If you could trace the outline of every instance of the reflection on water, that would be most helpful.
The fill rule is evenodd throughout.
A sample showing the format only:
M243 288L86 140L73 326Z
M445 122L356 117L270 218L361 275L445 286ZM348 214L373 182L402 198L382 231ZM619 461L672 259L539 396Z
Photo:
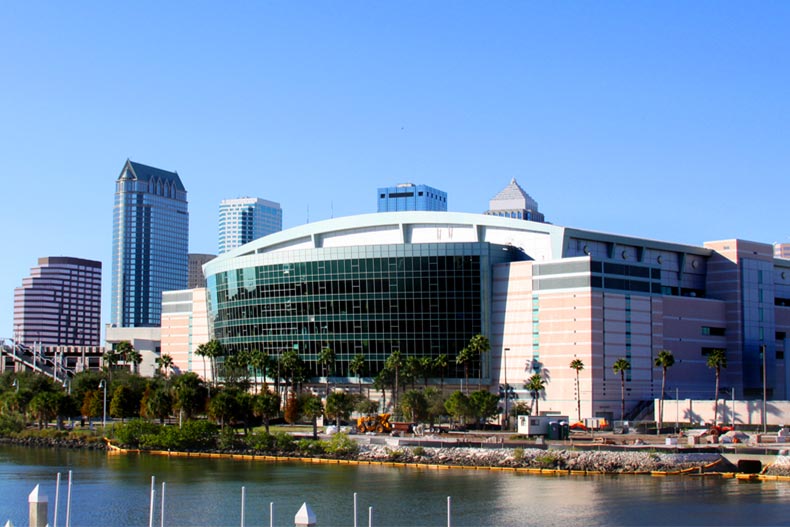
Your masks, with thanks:
M202 526L240 525L241 486L246 487L246 525L269 525L269 503L274 501L276 525L293 525L294 515L304 501L309 502L322 526L353 524L353 492L358 493L359 525L367 525L368 507L373 507L374 526L399 526L446 525L446 496L452 496L453 525L551 526L658 525L776 525L788 523L784 509L790 500L787 482L750 482L689 477L652 478L648 476L624 476L548 477L473 470L421 470L371 466L279 464L229 460L168 458L140 455L109 456L95 452L0 447L0 525L10 518L15 525L27 525L27 495L38 482L50 500L50 519L54 509L55 473L73 470L72 526L147 526L151 476L167 483L165 525ZM58 523L64 525L65 503L62 497Z

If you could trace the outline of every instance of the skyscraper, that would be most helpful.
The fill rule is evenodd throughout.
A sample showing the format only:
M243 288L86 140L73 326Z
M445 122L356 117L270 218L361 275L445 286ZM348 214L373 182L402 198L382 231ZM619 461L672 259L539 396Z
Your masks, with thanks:
M102 262L68 257L46 257L38 259L38 266L31 269L30 276L23 279L22 286L14 289L14 320L15 338L27 345L39 343L45 346L98 346L100 342L101 318L101 282Z
M206 283L202 268L203 265L217 256L212 254L211 254L191 253L188 256L188 289L202 288L206 287Z
M491 215L538 222L545 222L544 215L539 212L537 202L531 197L520 187L515 178L513 178L508 186L498 193L489 203L489 210L484 213L487 215Z
M116 188L113 221L111 324L116 327L132 328L139 327L158 327L160 323L162 291L183 289L187 287L188 267L188 215L187 192L177 173L163 170L127 160L116 182Z
M219 217L219 232L218 253L222 254L256 239L282 230L282 211L278 203L258 198L246 197L222 200L220 204Z
M378 212L413 211L447 211L447 193L426 185L409 183L404 183L394 187L378 188Z

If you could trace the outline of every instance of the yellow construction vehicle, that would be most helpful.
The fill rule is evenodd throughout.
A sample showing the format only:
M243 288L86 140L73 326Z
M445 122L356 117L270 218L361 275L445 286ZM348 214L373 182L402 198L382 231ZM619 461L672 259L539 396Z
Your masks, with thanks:
M392 431L392 426L389 421L391 414L387 413L383 414L359 417L357 420L357 428L360 433L372 432L383 433L388 433Z

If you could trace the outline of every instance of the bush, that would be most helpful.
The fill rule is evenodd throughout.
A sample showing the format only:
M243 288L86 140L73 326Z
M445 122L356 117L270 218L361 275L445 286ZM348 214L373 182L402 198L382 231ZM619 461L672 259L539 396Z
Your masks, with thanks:
M535 457L535 463L541 468L555 468L558 464L559 459L558 459L557 455L551 452L546 452L546 453L539 455Z
M293 452L296 448L296 444L293 436L285 432L275 432L273 435L275 449L280 452Z
M159 433L161 426L147 421L143 419L133 419L128 422L115 427L113 437L122 445L130 447L138 448L141 444L142 437L146 435L155 435Z
M180 448L187 449L207 449L214 448L216 444L218 427L214 424L204 420L189 420L181 427L181 444Z
M233 450L238 449L244 445L244 441L238 437L234 428L230 426L221 429L219 434L218 443L219 448L225 450Z
M12 413L8 414L0 414L0 436L8 436L14 433L21 432L25 427L25 421L22 415L17 413Z
M310 455L319 455L325 453L325 443L322 441L305 438L301 439L296 443L298 451Z
M520 447L516 447L513 452L513 456L515 461L520 462L524 460L524 449Z
M335 455L348 455L357 453L359 449L357 442L352 439L345 433L336 433L326 442L324 447L326 452Z
M424 448L425 447L419 446L412 448L412 452L414 456L417 456L422 457L426 455L426 452Z
M250 435L245 439L248 447L253 450L263 452L272 452L275 447L275 439L273 435L269 433L264 432L260 433L257 433Z

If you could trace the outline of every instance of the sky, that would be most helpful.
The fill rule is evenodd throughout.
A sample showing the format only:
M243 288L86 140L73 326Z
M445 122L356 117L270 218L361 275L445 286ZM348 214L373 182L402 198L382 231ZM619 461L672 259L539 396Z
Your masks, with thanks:
M790 3L781 1L616 2L440 1L267 2L21 2L5 4L0 13L0 160L2 164L0 337L13 337L13 292L41 256L69 256L103 261L103 323L108 321L114 185L126 159L178 172L189 193L190 252L216 253L219 201L251 195L281 203L285 228L335 217L376 212L376 188L407 182L427 184L447 192L449 211L480 212L513 177L538 203L547 220L558 225L698 245L706 241L735 238L766 242L789 242L788 205L790 154Z

